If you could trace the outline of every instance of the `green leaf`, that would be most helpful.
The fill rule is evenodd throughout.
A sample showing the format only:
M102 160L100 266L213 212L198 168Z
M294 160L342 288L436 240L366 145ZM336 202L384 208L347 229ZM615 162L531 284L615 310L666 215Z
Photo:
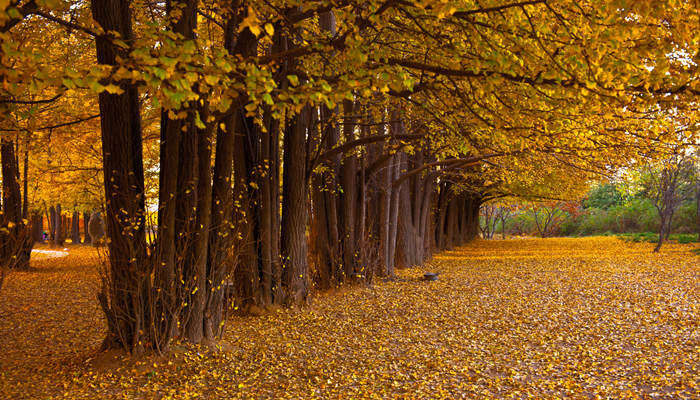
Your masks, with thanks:
M299 78L295 75L287 75L287 78L291 85L294 86L298 86L299 84Z
M104 87L104 88L108 93L113 94L121 94L125 92L118 86L114 84L109 84Z
M269 105L273 105L274 103L272 98L270 94L268 93L266 93L262 95L262 99L265 103Z

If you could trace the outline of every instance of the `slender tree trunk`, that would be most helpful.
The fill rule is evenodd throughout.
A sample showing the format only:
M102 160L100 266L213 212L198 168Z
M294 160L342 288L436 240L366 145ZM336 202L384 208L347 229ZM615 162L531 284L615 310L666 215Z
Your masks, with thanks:
M276 120L271 120L271 124L269 131L271 136L270 147L271 145L270 156L271 163L270 172L272 177L270 184L271 201L268 206L271 216L270 234L271 238L270 244L271 256L272 280L272 298L274 303L278 303L282 302L281 287L282 278L281 249L280 239L281 233L280 192L280 165L281 161L280 146L280 123Z
M208 149L200 149L204 135L195 125L195 115L199 110L197 105L191 102L182 105L178 111L184 115L178 118L171 118L171 110L161 109L161 126L159 216L158 260L156 274L160 298L157 313L166 317L162 318L164 332L168 336L179 334L184 339L196 343L202 341L202 313L204 288L200 287L205 278L203 273L199 273L201 263L206 263L206 241L198 242L202 229L209 229L200 225L199 214L210 211L209 201L204 207L200 207L200 170L200 153L205 157ZM166 14L172 18L170 29L183 36L180 40L184 42L195 39L197 0L173 0L166 2ZM209 169L209 157L205 161L207 173ZM208 181L203 184L206 192Z
M343 266L345 279L353 276L356 268L355 264L355 250L356 236L355 232L356 222L357 188L357 157L353 154L343 158L341 169L341 180L342 194L341 198L342 210L342 218L341 225L343 228L342 236L343 250ZM351 141L355 139L354 131L356 122L354 117L352 117L355 111L354 103L349 100L345 100L343 104L343 111L345 115L343 130L343 135L346 141Z
M90 213L88 212L83 212L83 222L84 238L83 243L86 244L90 244L91 242L91 238L89 234L89 225Z
M188 264L184 272L186 282L190 282L185 291L187 295L187 314L184 323L183 337L193 343L200 343L205 337L204 330L205 310L207 297L206 290L206 282L207 266L212 204L211 161L211 142L212 128L210 124L198 133L198 170L199 174L197 191L196 222L193 251L193 264ZM206 119L208 113L203 110L200 114Z
M696 175L696 212L697 226L698 240L700 243L700 170L697 177ZM699 150L698 155L700 158L700 152Z
M391 276L390 265L392 265L390 258L390 223L391 213L390 206L391 206L393 174L393 155L387 166L383 168L379 175L380 184L379 209L379 217L380 221L379 225L382 256L383 276Z
M53 238L53 246L62 246L64 241L63 228L63 218L62 214L61 205L57 204L55 208L55 218Z
M23 163L23 190L22 213L22 218L27 219L29 215L28 210L28 181L29 159L29 133L27 136L27 140L25 140L24 158Z
M274 298L275 274L274 270L275 260L279 256L273 250L273 242L275 215L278 211L279 205L273 201L273 186L278 185L278 181L275 173L277 166L277 162L273 157L273 133L269 130L261 135L260 169L265 172L260 174L260 198L258 207L260 220L260 254L262 269L262 304L270 304L274 302ZM265 126L270 127L270 122L272 118L269 113L269 110L265 110L264 116Z
M55 239L54 238L55 229L56 223L56 210L54 206L53 205L49 207L48 212L48 216L47 214L49 233L48 232L50 244L51 242L52 244Z
M233 197L231 181L234 145L234 117L228 117L224 129L218 129L216 137L216 145L214 166L211 210L211 226L212 232L209 237L209 247L207 268L206 291L207 298L203 322L205 337L210 340L217 340L223 331L224 317L223 311L225 302L226 282L235 267L234 259L235 255L230 253L237 251L231 248L233 233L231 219L233 212ZM231 29L230 25L226 28Z
M71 221L71 236L72 244L80 244L80 214L78 211L74 211Z
M234 224L237 228L237 236L239 240L237 247L241 262L236 270L237 298L245 305L256 304L259 296L260 287L260 277L258 267L258 255L257 246L258 240L256 227L255 202L257 191L251 184L252 181L257 187L257 182L253 181L252 171L256 162L254 145L253 141L258 137L257 128L251 118L246 118L242 109L236 111L238 128L235 133L234 157L233 161L234 167L234 198L236 202L234 213Z
M664 239L666 236L667 225L665 213L662 213L661 218L661 224L658 237L657 244L654 249L653 252L659 252L662 246Z
M399 199L399 192L398 187L393 187L393 181L399 178L400 174L400 159L397 154L394 159L392 175L394 179L392 180L391 198L389 206L389 235L388 239L389 247L389 264L387 267L387 276L394 277L396 254L398 223Z

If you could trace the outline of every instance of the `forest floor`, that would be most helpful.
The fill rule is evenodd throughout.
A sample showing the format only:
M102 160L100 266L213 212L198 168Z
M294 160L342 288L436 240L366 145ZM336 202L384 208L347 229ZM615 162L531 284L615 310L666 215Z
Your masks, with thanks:
M12 272L0 293L0 399L81 398L85 399L238 398L507 398L700 398L700 257L690 252L696 245L665 244L660 254L652 254L653 244L627 242L611 237L574 239L530 239L482 241L439 255L426 266L399 271L397 280L366 287L347 288L316 296L309 306L291 310L277 310L258 317L232 317L220 349L176 345L168 358L150 356L135 360L116 354L97 354L105 325L95 297L99 283L98 258L93 247L70 246L68 257L36 259L33 272ZM426 282L419 279L427 271L440 272L438 281Z

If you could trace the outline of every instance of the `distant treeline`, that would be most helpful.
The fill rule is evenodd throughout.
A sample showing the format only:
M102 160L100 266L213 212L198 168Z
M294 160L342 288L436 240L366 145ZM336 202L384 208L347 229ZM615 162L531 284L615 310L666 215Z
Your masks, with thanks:
M649 193L642 190L631 196L625 196L619 188L612 184L603 184L594 187L582 201L571 203L556 202L536 207L528 206L520 206L503 221L499 220L491 226L495 236L501 236L505 224L505 235L560 236L579 236L630 233L659 232L660 226L660 216ZM698 208L696 194L689 189L680 195L682 199L673 216L671 226L671 233L686 234L698 232ZM544 230L543 223L547 218L552 219ZM484 217L482 211L482 228L484 225Z

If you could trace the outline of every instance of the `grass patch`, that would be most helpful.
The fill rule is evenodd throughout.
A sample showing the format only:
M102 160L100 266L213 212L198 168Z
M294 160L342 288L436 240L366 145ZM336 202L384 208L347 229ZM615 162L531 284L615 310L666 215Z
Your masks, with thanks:
M621 239L630 242L636 242L634 243L643 242L654 243L658 241L658 233L650 232L644 232L640 233L627 233L616 235ZM685 244L694 243L698 242L698 234L671 234L668 240L676 242L680 244Z

